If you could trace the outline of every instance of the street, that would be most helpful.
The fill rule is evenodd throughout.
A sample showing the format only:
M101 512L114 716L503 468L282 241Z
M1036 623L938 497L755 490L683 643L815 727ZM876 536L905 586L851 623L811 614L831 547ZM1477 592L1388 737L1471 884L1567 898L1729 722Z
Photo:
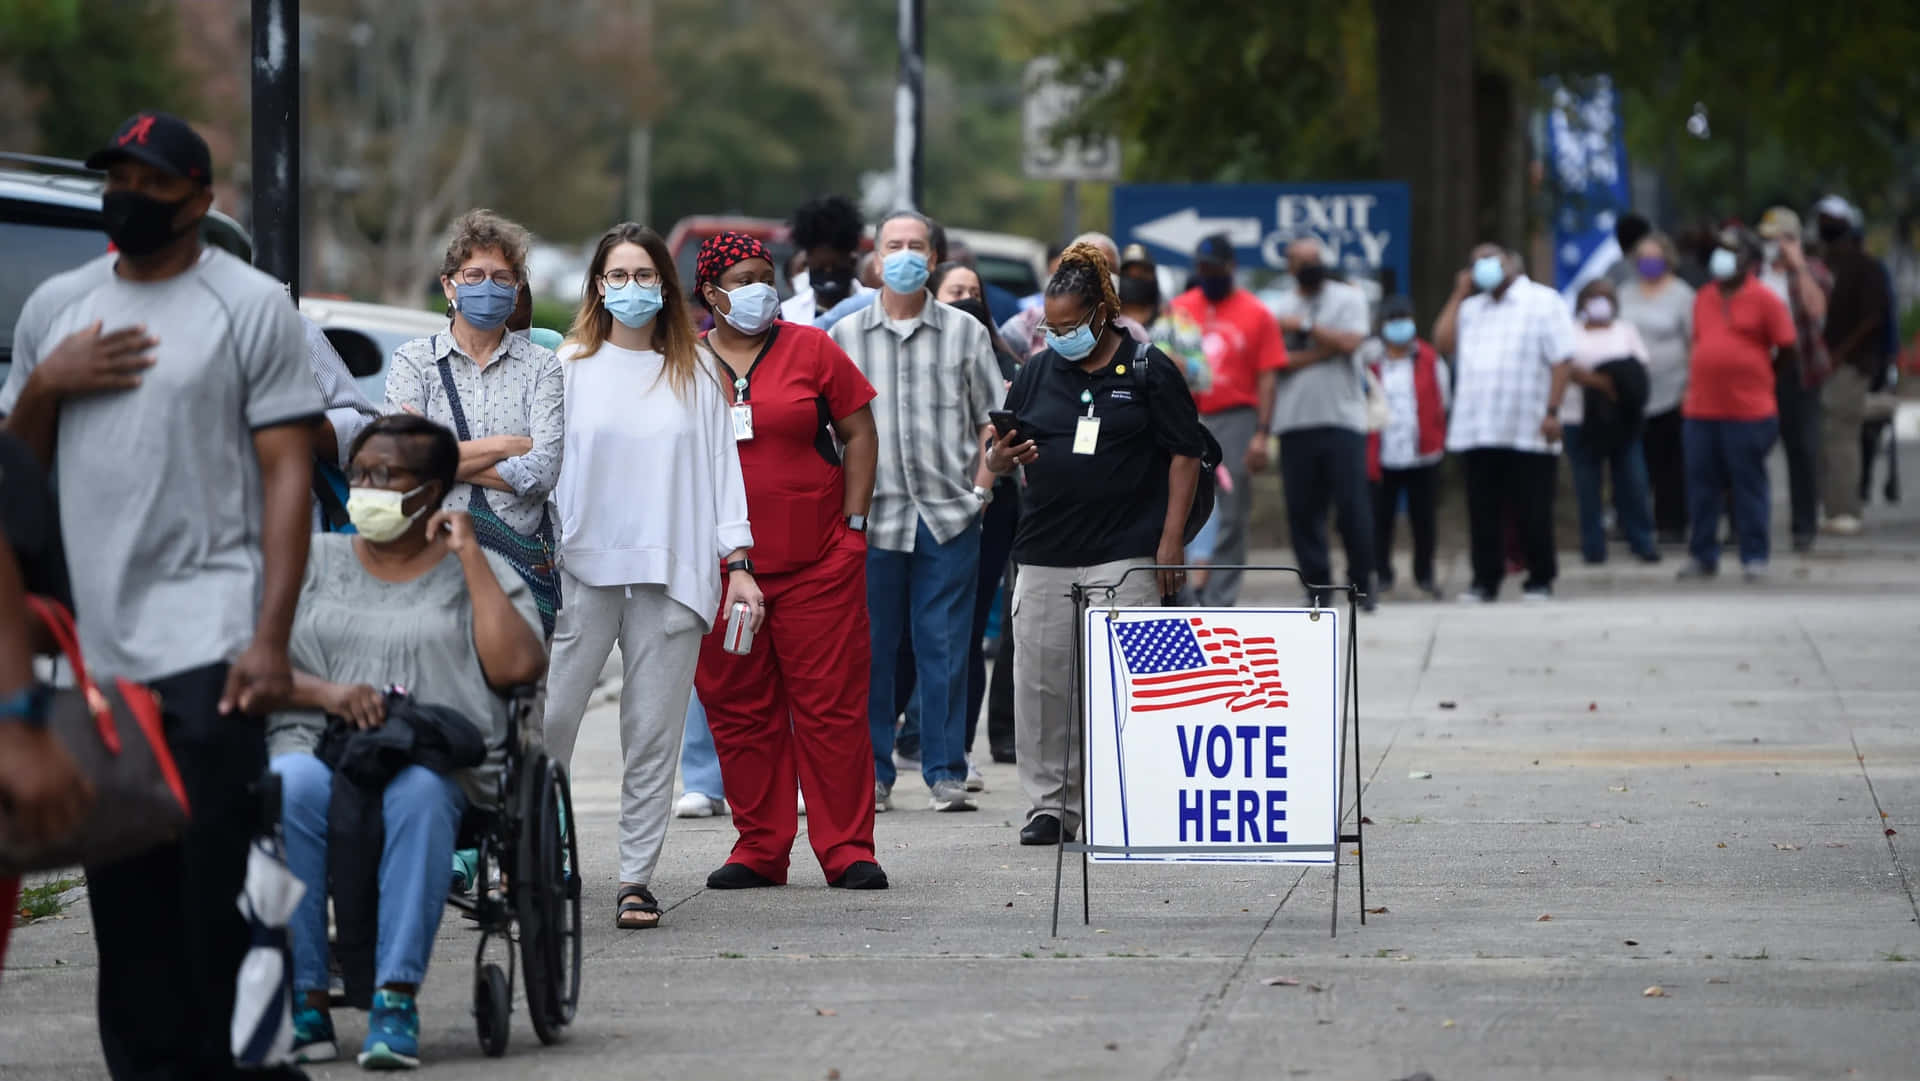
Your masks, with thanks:
M1153 1078L1504 1078L1914 1077L1913 1018L1920 1004L1915 848L1920 842L1920 723L1916 722L1920 517L1909 505L1875 510L1875 532L1776 560L1773 583L1673 587L1674 552L1662 566L1585 568L1566 552L1559 600L1472 608L1393 598L1360 626L1369 922L1359 926L1351 856L1341 878L1339 937L1329 938L1327 870L1181 867L1094 868L1091 926L1081 927L1074 865L1059 939L1047 936L1054 853L1015 843L1022 805L1011 766L990 766L980 814L932 815L912 777L877 826L891 892L854 895L826 889L801 838L790 887L728 894L701 889L733 839L729 819L675 821L655 888L669 909L661 930L633 934L612 928L617 746L611 706L599 704L583 729L575 794L585 843L588 951L581 1017L564 1045L542 1049L521 1014L505 1060L481 1058L468 1010L473 933L449 917L421 1000L423 1057L434 1074L480 1078ZM19 1081L103 1076L92 1010L94 953L83 900L62 917L19 928L0 990L0 1076ZM1291 600L1291 583L1251 581L1249 600ZM342 1044L358 1046L363 1017L341 1013ZM355 1076L353 1065L333 1064L315 1077ZM1466 573L1456 551L1447 569L1456 586Z

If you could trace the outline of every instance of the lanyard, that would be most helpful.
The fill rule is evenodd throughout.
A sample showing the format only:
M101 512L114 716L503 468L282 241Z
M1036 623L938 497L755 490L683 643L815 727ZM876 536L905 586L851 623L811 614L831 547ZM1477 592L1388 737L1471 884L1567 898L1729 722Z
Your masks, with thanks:
M760 350L744 375L738 374L734 370L709 343L709 348L716 362L732 379L732 386L735 392L734 405L746 404L750 397L750 385L749 380L767 356L773 346L779 330L777 323L769 330Z

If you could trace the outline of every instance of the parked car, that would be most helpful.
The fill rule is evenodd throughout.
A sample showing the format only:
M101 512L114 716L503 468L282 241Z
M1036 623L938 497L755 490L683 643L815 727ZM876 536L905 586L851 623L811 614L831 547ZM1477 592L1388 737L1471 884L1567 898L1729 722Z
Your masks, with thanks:
M950 240L965 244L974 256L976 270L983 280L1000 286L1020 298L1039 293L1048 277L1046 246L1038 240L1020 235L955 228L948 231Z
M0 383L4 383L10 364L15 325L25 300L44 280L96 257L109 249L100 209L105 174L88 170L77 161L0 152ZM245 230L224 214L212 212L202 222L204 240L251 262L253 246Z
M407 341L447 330L449 323L447 316L433 311L307 295L300 300L300 311L320 327L348 367L363 393L377 406L385 401L384 388L387 368L396 349Z

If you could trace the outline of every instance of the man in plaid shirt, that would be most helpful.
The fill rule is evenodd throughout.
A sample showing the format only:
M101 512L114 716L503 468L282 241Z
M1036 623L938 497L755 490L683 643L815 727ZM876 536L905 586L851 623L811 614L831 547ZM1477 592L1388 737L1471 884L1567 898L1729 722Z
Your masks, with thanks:
M1561 432L1557 413L1568 388L1574 333L1570 312L1558 292L1524 276L1518 255L1489 243L1477 247L1435 325L1432 342L1455 361L1457 383L1446 448L1465 462L1473 581L1461 601L1478 604L1496 599L1505 571L1502 522L1509 511L1520 524L1528 569L1523 592L1527 600L1548 600L1557 572L1552 510Z

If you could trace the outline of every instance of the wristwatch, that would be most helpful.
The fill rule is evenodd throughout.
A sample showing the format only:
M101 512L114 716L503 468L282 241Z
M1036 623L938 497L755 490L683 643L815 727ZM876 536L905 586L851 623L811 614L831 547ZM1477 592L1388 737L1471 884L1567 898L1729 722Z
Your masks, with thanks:
M868 528L868 517L862 514L847 515L845 520L849 529L855 532L865 534Z
M729 573L741 571L750 574L754 574L754 566L750 558L743 558L727 562L723 568Z
M1311 335L1314 328L1314 323L1313 319L1310 315L1302 318L1298 328L1298 332L1303 335Z
M994 498L991 489L976 485L971 488L972 494L980 503L984 507L991 504Z
M53 688L43 683L35 682L10 695L0 699L0 723L21 723L34 728L44 728L46 724L46 712L53 696Z

